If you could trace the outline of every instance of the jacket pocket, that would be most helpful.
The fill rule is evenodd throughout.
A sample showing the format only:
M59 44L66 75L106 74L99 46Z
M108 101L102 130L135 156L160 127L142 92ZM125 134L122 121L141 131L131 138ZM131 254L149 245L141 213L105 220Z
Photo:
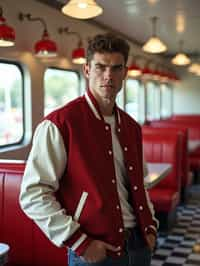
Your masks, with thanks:
M74 220L78 222L83 209L87 199L88 195L88 193L84 191L83 192L80 199L78 204L73 218L74 218Z

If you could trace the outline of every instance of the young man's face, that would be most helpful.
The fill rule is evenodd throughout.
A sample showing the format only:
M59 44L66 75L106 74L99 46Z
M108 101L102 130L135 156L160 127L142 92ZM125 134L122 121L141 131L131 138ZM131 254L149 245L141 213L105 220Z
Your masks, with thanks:
M90 63L84 66L84 73L87 79L88 79L89 87L97 101L100 100L108 100L112 102L115 101L116 96L122 87L122 83L126 76L127 71L127 67L125 65L124 58L122 54L115 52L111 53L95 53Z

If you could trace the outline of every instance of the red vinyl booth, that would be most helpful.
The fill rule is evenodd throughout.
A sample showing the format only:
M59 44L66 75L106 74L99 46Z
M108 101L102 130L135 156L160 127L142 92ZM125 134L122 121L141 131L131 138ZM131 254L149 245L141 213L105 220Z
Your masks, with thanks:
M6 243L11 247L8 255L9 259L8 266L67 266L66 248L58 248L52 244L38 228L22 211L19 204L19 196L20 186L25 165L25 163L23 162L0 160L0 242Z
M149 194L155 209L157 216L160 221L161 229L169 229L175 221L176 217L176 209L180 201L181 189L181 179L180 156L181 148L180 144L181 138L180 134L176 132L169 132L161 128L155 128L144 126L142 130L143 136L144 156L147 162L161 162L170 163L172 166L172 171L160 182L154 187L149 190Z
M181 151L180 155L181 159L181 184L182 200L185 201L187 197L187 192L192 183L192 174L189 170L189 161L188 142L188 130L187 128L180 125L170 124L172 123L164 121L158 122L160 121L156 121L151 123L151 127L159 128L163 128L164 130L165 135L167 131L168 132L172 132L176 133L176 132L181 134L181 144L180 142L181 147Z
M155 122L152 122L152 125L155 125L156 123L163 124L167 124L171 127L184 127L188 129L188 140L191 141L200 141L200 116L196 115L195 117L194 115L188 116L186 115L180 116L181 115L174 117L173 120ZM200 172L200 147L198 147L194 150L189 152L189 166L190 170L194 172L195 178L196 179L197 179Z

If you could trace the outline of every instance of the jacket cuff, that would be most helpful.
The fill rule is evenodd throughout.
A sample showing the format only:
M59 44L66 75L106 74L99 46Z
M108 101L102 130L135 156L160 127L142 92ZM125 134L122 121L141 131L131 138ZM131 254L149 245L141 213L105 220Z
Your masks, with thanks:
M89 237L79 229L69 238L71 239L66 240L63 244L74 251L78 256L81 256L84 252L93 239Z
M153 219L153 225L157 230L159 227L159 221L157 219Z
M149 226L148 226L146 230L145 230L147 234L153 234L156 238L157 236L157 231L155 226L151 225Z

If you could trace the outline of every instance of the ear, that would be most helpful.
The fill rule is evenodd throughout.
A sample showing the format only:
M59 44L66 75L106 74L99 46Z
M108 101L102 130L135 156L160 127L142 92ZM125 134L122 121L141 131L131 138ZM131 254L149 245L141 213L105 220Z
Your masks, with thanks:
M90 72L90 68L89 64L84 64L83 67L83 73L84 75L88 80Z

